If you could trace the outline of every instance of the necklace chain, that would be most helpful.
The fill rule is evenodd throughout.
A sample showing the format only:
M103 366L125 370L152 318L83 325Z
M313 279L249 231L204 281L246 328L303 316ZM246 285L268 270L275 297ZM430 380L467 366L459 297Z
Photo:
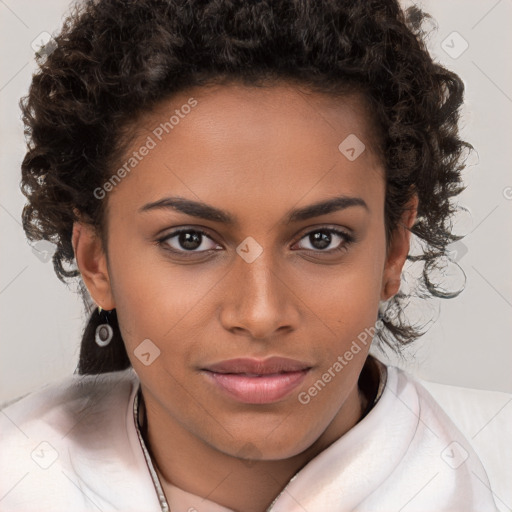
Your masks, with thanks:
M151 456L142 436L141 429L145 432L147 432L146 428L147 424L146 418L146 414L144 414L144 421L142 427L139 426L139 399L142 395L140 384L135 396L133 409L134 415L135 425L140 444L155 488L160 504L161 512L171 512L164 492L154 464ZM143 397L140 406L144 407Z

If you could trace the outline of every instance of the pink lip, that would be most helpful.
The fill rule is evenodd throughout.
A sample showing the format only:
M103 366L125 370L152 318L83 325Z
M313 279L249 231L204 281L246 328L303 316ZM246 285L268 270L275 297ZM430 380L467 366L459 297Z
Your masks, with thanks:
M271 403L279 400L287 395L294 389L303 382L310 368L304 370L274 374L268 374L261 376L250 376L243 374L220 373L208 371L204 372L207 377L212 380L215 385L230 396L243 403L258 404Z
M222 391L232 398L244 403L259 404L275 402L289 394L295 388L302 383L312 366L304 362L288 358L274 356L263 360L250 358L238 358L219 362L202 369L207 378Z
M288 358L274 356L263 360L248 358L238 358L219 362L202 369L217 373L226 373L237 374L244 373L258 375L262 375L275 374L285 372L296 372L311 368L312 365L304 362Z

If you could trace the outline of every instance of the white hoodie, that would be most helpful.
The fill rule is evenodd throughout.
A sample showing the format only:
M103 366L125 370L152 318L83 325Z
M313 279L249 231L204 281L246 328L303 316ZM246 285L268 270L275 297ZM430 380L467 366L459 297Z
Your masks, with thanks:
M49 385L10 404L0 411L0 512L75 512L88 511L159 512L166 509L175 512L232 512L227 508L173 486L164 496L135 419L138 406L139 378L131 369L94 376L73 375L57 384ZM438 404L420 383L408 374L394 367L381 365L382 394L368 414L350 430L297 472L269 508L267 512L336 512L349 511L374 512L497 512L485 470L473 448Z

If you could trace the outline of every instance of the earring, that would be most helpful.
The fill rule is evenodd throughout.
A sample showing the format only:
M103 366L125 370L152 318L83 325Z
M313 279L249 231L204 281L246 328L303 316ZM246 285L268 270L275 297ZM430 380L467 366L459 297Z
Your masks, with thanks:
M388 301L382 301L382 299L379 303L377 319L377 321L382 322L386 317L386 313L388 305Z
M95 341L98 346L103 347L107 346L111 342L114 333L112 328L108 322L108 317L109 311L105 311L106 314L105 317L107 323L102 323L97 326L95 334ZM98 307L98 314L101 315L102 309L101 307Z

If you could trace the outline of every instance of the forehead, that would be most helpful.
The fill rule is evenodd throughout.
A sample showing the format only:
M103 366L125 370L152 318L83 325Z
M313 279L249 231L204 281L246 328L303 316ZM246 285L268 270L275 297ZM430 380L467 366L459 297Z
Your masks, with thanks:
M178 123L184 124L204 142L211 141L215 143L223 134L231 141L241 137L241 132L232 132L235 125L246 136L251 135L254 140L277 133L291 137L306 133L312 139L316 134L323 135L325 131L331 131L337 138L354 133L364 140L366 147L376 153L377 132L373 118L373 114L362 92L352 92L335 96L311 91L305 87L283 82L269 86L249 86L236 83L195 87L176 94L170 98L161 102L150 112L142 116L137 127L142 136L149 131L153 132L155 127L170 120L173 114L183 108L188 111L178 119L174 116L172 131L177 132ZM193 100L197 104L192 110L186 106ZM163 136L169 133L164 130ZM186 123L182 123L186 117Z
M305 204L339 193L351 195L383 189L381 162L374 151L373 128L368 107L360 93L336 98L288 85L258 87L232 84L192 88L164 101L137 121L137 136L121 165L144 145L151 147L115 189L109 200L117 201L130 200L134 209L147 202L156 201L167 195L177 195L218 205L231 205L236 208L236 201L259 208L258 215L270 213L269 205L296 204L303 198ZM355 149L361 155L352 160L346 150Z

